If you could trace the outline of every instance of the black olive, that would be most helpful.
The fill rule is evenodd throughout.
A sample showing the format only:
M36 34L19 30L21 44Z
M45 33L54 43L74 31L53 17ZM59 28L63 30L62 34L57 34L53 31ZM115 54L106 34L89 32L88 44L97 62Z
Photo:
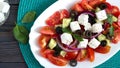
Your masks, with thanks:
M73 22L77 17L78 15L78 12L73 10L70 11L70 16L72 19Z
M95 18L90 15L89 14L88 22L92 25L96 23Z
M59 51L55 51L53 54L53 56L57 57L58 55L59 57L60 53Z
M75 34L77 34L81 36L83 35L83 31L82 30L79 30L75 31Z
M88 30L84 32L85 39L86 38L90 38L92 36L92 32Z
M62 50L58 45L58 43L55 48L52 49L58 52L60 52Z
M102 10L107 8L107 5L105 3L101 3L98 7Z
M70 60L70 63L69 64L74 67L75 66L77 65L77 61L75 60Z
M100 44L100 45L104 47L105 46L107 45L107 41L106 40L102 40Z
M60 26L56 27L56 29L55 29L57 34L62 34L63 33L62 28L63 27L58 27Z

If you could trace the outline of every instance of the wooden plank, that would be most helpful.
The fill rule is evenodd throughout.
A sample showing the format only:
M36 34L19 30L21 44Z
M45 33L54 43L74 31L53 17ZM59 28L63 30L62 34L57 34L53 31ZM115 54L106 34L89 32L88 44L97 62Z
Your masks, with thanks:
M24 62L24 60L23 60L20 50L18 45L17 47L18 43L16 42L1 42L0 45L0 62Z
M0 63L0 68L28 68L26 64L24 63Z
M10 4L19 4L19 0L8 0Z

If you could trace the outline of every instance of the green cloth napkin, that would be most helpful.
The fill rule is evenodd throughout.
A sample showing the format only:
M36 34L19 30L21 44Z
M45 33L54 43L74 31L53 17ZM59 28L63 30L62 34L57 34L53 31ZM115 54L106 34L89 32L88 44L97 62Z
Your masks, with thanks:
M20 0L19 8L18 13L17 22L18 24L22 24L21 21L23 17L28 11L32 11L33 10L37 12L37 17L36 18L48 7L52 4L58 0ZM25 61L28 66L28 68L44 68L44 67L40 65L36 59L34 57L30 49L30 47L29 43L25 45L26 44L23 44L19 43L19 46ZM120 50L119 52L106 62L96 67L97 68L116 68L120 67L120 63L119 59L120 55ZM31 27L32 27L33 23L29 23L31 24L24 24L24 26L26 26L29 31Z

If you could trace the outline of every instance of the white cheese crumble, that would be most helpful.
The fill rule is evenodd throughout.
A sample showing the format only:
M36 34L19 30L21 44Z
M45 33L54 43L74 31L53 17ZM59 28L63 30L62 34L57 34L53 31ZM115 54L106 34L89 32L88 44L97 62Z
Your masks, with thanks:
M68 45L72 44L70 43L73 42L73 39L71 34L67 33L63 33L60 37L61 38L61 42L64 44Z
M73 33L74 32L77 30L80 30L81 29L78 23L78 21L75 21L70 23L70 27Z
M100 10L102 11L96 12L97 19L100 21L104 21L103 20L107 19L107 15L105 10Z
M5 18L4 14L0 12L0 22L2 22L6 19Z
M10 9L10 5L8 3L4 2L0 2L0 12L4 13L8 13L9 9Z
M86 48L88 43L88 39L83 39L83 41L80 41L79 46L78 44L78 48Z
M100 23L96 23L92 25L91 31L94 33L99 33L103 31L102 24Z
M92 38L88 44L88 46L94 49L98 47L100 44L100 43L97 39L93 38L93 40Z
M78 23L82 25L86 25L87 22L88 24L88 18L89 18L88 14L82 14L80 15L79 15L78 19Z

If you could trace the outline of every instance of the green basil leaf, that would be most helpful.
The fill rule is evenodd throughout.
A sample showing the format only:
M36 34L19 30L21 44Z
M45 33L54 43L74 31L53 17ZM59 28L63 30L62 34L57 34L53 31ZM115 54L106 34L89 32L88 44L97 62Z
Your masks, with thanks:
M62 31L68 33L72 34L72 31L71 30L67 28L63 28Z
M29 23L34 21L36 14L36 12L34 11L29 11L31 12L27 12L23 18L22 21L22 23Z
M83 38L77 34L72 34L75 39L79 41L83 41Z
M114 27L112 25L109 30L110 36L113 36L114 34Z
M112 25L113 21L112 17L114 16L110 14L107 15L108 18L107 19L108 23Z
M16 40L24 44L26 44L28 41L29 36L28 38L29 32L28 31L24 26L16 25L13 30L13 33Z

